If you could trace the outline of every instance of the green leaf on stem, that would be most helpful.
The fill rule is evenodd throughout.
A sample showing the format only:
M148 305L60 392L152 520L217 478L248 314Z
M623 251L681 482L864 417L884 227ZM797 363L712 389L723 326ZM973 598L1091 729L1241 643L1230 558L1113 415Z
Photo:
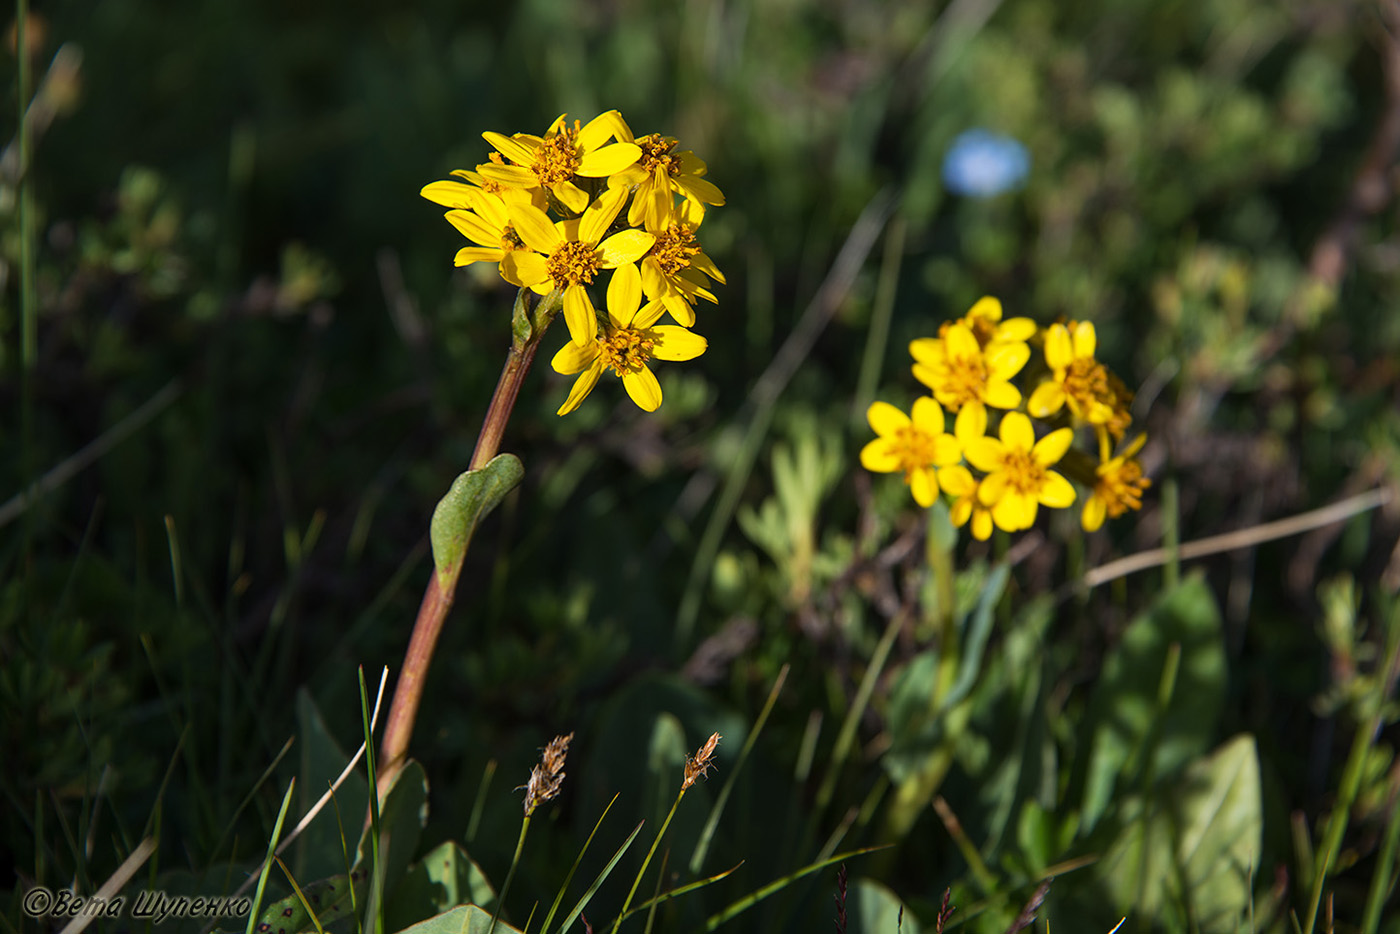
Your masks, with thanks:
M435 510L431 522L430 535L436 570L443 589L449 592L460 569L465 553L478 522L501 502L504 496L519 483L523 476L523 464L512 454L500 454L479 469L467 471L458 476Z

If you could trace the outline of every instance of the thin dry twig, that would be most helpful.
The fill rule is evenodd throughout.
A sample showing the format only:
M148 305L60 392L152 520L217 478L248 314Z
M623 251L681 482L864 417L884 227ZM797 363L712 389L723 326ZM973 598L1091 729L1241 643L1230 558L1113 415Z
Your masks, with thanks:
M1391 491L1387 488L1378 488L1324 507L1272 522L1182 544L1175 552L1178 560L1189 560L1248 547L1297 534L1332 523L1343 521L1362 512L1380 507L1391 500ZM1082 585L1091 588L1132 573L1165 564L1173 557L1170 549L1158 548L1124 557L1092 569L1082 577Z

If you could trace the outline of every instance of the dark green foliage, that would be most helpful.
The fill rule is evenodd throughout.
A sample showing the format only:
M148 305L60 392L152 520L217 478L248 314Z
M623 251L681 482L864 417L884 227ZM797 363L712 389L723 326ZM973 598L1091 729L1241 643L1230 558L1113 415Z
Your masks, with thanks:
M258 866L289 778L299 780L292 821L325 790L361 734L355 668L397 670L432 562L432 511L466 467L510 339L513 292L490 268L452 269L460 239L418 188L486 158L482 130L541 133L555 116L620 108L634 129L675 135L707 161L728 202L705 219L706 249L729 279L696 322L710 349L695 362L658 367L666 402L647 417L606 381L568 418L553 415L571 383L548 368L565 328L548 335L501 447L528 466L517 488L504 480L474 535L424 698L385 872L389 930L485 931L518 837L522 786L550 737L576 730L561 797L538 810L497 932L549 904L596 826L559 918L621 848L625 851L584 912L596 931L610 924L697 746L720 731L718 771L686 794L634 902L743 864L718 882L657 906L652 930L695 930L759 888L845 850L890 845L848 861L850 931L934 930L945 889L953 889L950 929L1005 932L1052 873L1036 923L1064 930L1209 931L1307 929L1313 881L1338 800L1346 821L1326 882L1339 930L1393 930L1396 838L1395 691L1385 647L1397 622L1394 506L1302 535L1213 556L1180 577L1155 568L1083 593L1082 572L1175 534L1185 542L1292 515L1396 480L1400 464L1400 300L1390 153L1376 209L1346 213L1368 149L1387 110L1384 15L1358 0L661 3L336 4L295 0L30 2L36 85L63 42L82 49L80 95L41 98L54 117L32 140L34 305L22 307L17 175L0 164L0 500L0 590L0 912L23 931L18 895L32 883L93 893L146 835L161 847L130 884L193 895L231 892ZM1139 394L1134 422L1149 432L1146 508L1085 537L1075 508L1043 517L1033 533L933 548L903 483L861 471L865 345L886 313L889 338L870 350L877 395L905 408L917 390L904 348L988 293L1036 321L1093 320L1101 357ZM821 285L860 211L886 187L897 197L898 249L877 245L771 409L753 391ZM944 190L940 160L955 135L978 125L1017 137L1033 157L1024 191L972 200ZM336 880L355 864L368 792L360 769L284 860L296 881ZM830 926L835 867L794 880L733 917L724 930L809 931ZM782 666L792 667L697 875L686 870L707 814ZM1339 277L1319 282L1316 249L1346 220ZM16 129L15 57L7 54L6 138ZM693 632L678 639L677 612L689 600L700 608ZM849 716L852 742L837 766L833 750ZM276 869L269 900L296 898Z

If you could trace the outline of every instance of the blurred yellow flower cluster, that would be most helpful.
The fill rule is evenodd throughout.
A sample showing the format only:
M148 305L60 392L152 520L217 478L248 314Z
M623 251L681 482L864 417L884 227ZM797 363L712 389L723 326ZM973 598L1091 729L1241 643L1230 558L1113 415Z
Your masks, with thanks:
M705 178L706 164L671 138L653 134L637 138L619 112L613 109L584 124L561 115L543 135L483 133L495 151L474 170L455 170L458 181L437 181L422 188L422 196L449 209L445 218L473 244L457 251L455 264L496 263L503 280L541 295L558 292L571 340L552 358L555 371L579 377L558 415L576 409L608 368L621 378L628 395L644 410L653 411L663 401L660 385L648 366L649 360L690 360L707 350L706 339L693 333L695 300L717 301L708 284L725 278L699 245L697 234L708 205L723 205L725 196ZM610 272L604 313L600 313L589 290L604 271ZM677 324L656 324L667 313Z
M1004 319L1000 301L985 296L963 318L941 325L938 336L912 341L913 374L932 394L916 400L909 416L887 402L873 402L866 416L877 437L864 446L860 456L863 466L875 472L902 472L918 505L931 507L941 491L951 497L951 518L956 527L970 524L973 536L985 541L995 526L1011 533L1033 526L1040 506L1068 508L1078 499L1068 474L1087 489L1080 518L1085 531L1096 531L1106 519L1140 508L1143 489L1150 485L1136 457L1146 439L1141 435L1113 455L1112 444L1122 440L1130 423L1131 392L1095 356L1097 335L1091 322L1070 322L1041 329L1029 318ZM1098 442L1097 461L1071 449L1077 428L1091 428ZM1036 383L1028 399L1012 380ZM1034 345L1042 350L1042 359L1027 371ZM1001 412L994 436L988 433L993 410ZM946 432L945 412L956 414L952 434ZM1038 440L1033 418L1047 428Z

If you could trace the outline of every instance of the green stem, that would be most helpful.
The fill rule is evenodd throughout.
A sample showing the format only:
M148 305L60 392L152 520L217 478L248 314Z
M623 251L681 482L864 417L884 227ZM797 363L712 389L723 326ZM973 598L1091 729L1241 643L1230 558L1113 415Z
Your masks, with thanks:
M627 896L615 920L612 930L613 934L617 932L623 919L627 912L643 878L650 862L664 836L686 790L683 786L671 807L652 844L635 878Z
M506 878L497 896L495 909L487 934L492 934L497 922L520 861L531 820L530 816L526 815L523 819L521 828L517 843Z

